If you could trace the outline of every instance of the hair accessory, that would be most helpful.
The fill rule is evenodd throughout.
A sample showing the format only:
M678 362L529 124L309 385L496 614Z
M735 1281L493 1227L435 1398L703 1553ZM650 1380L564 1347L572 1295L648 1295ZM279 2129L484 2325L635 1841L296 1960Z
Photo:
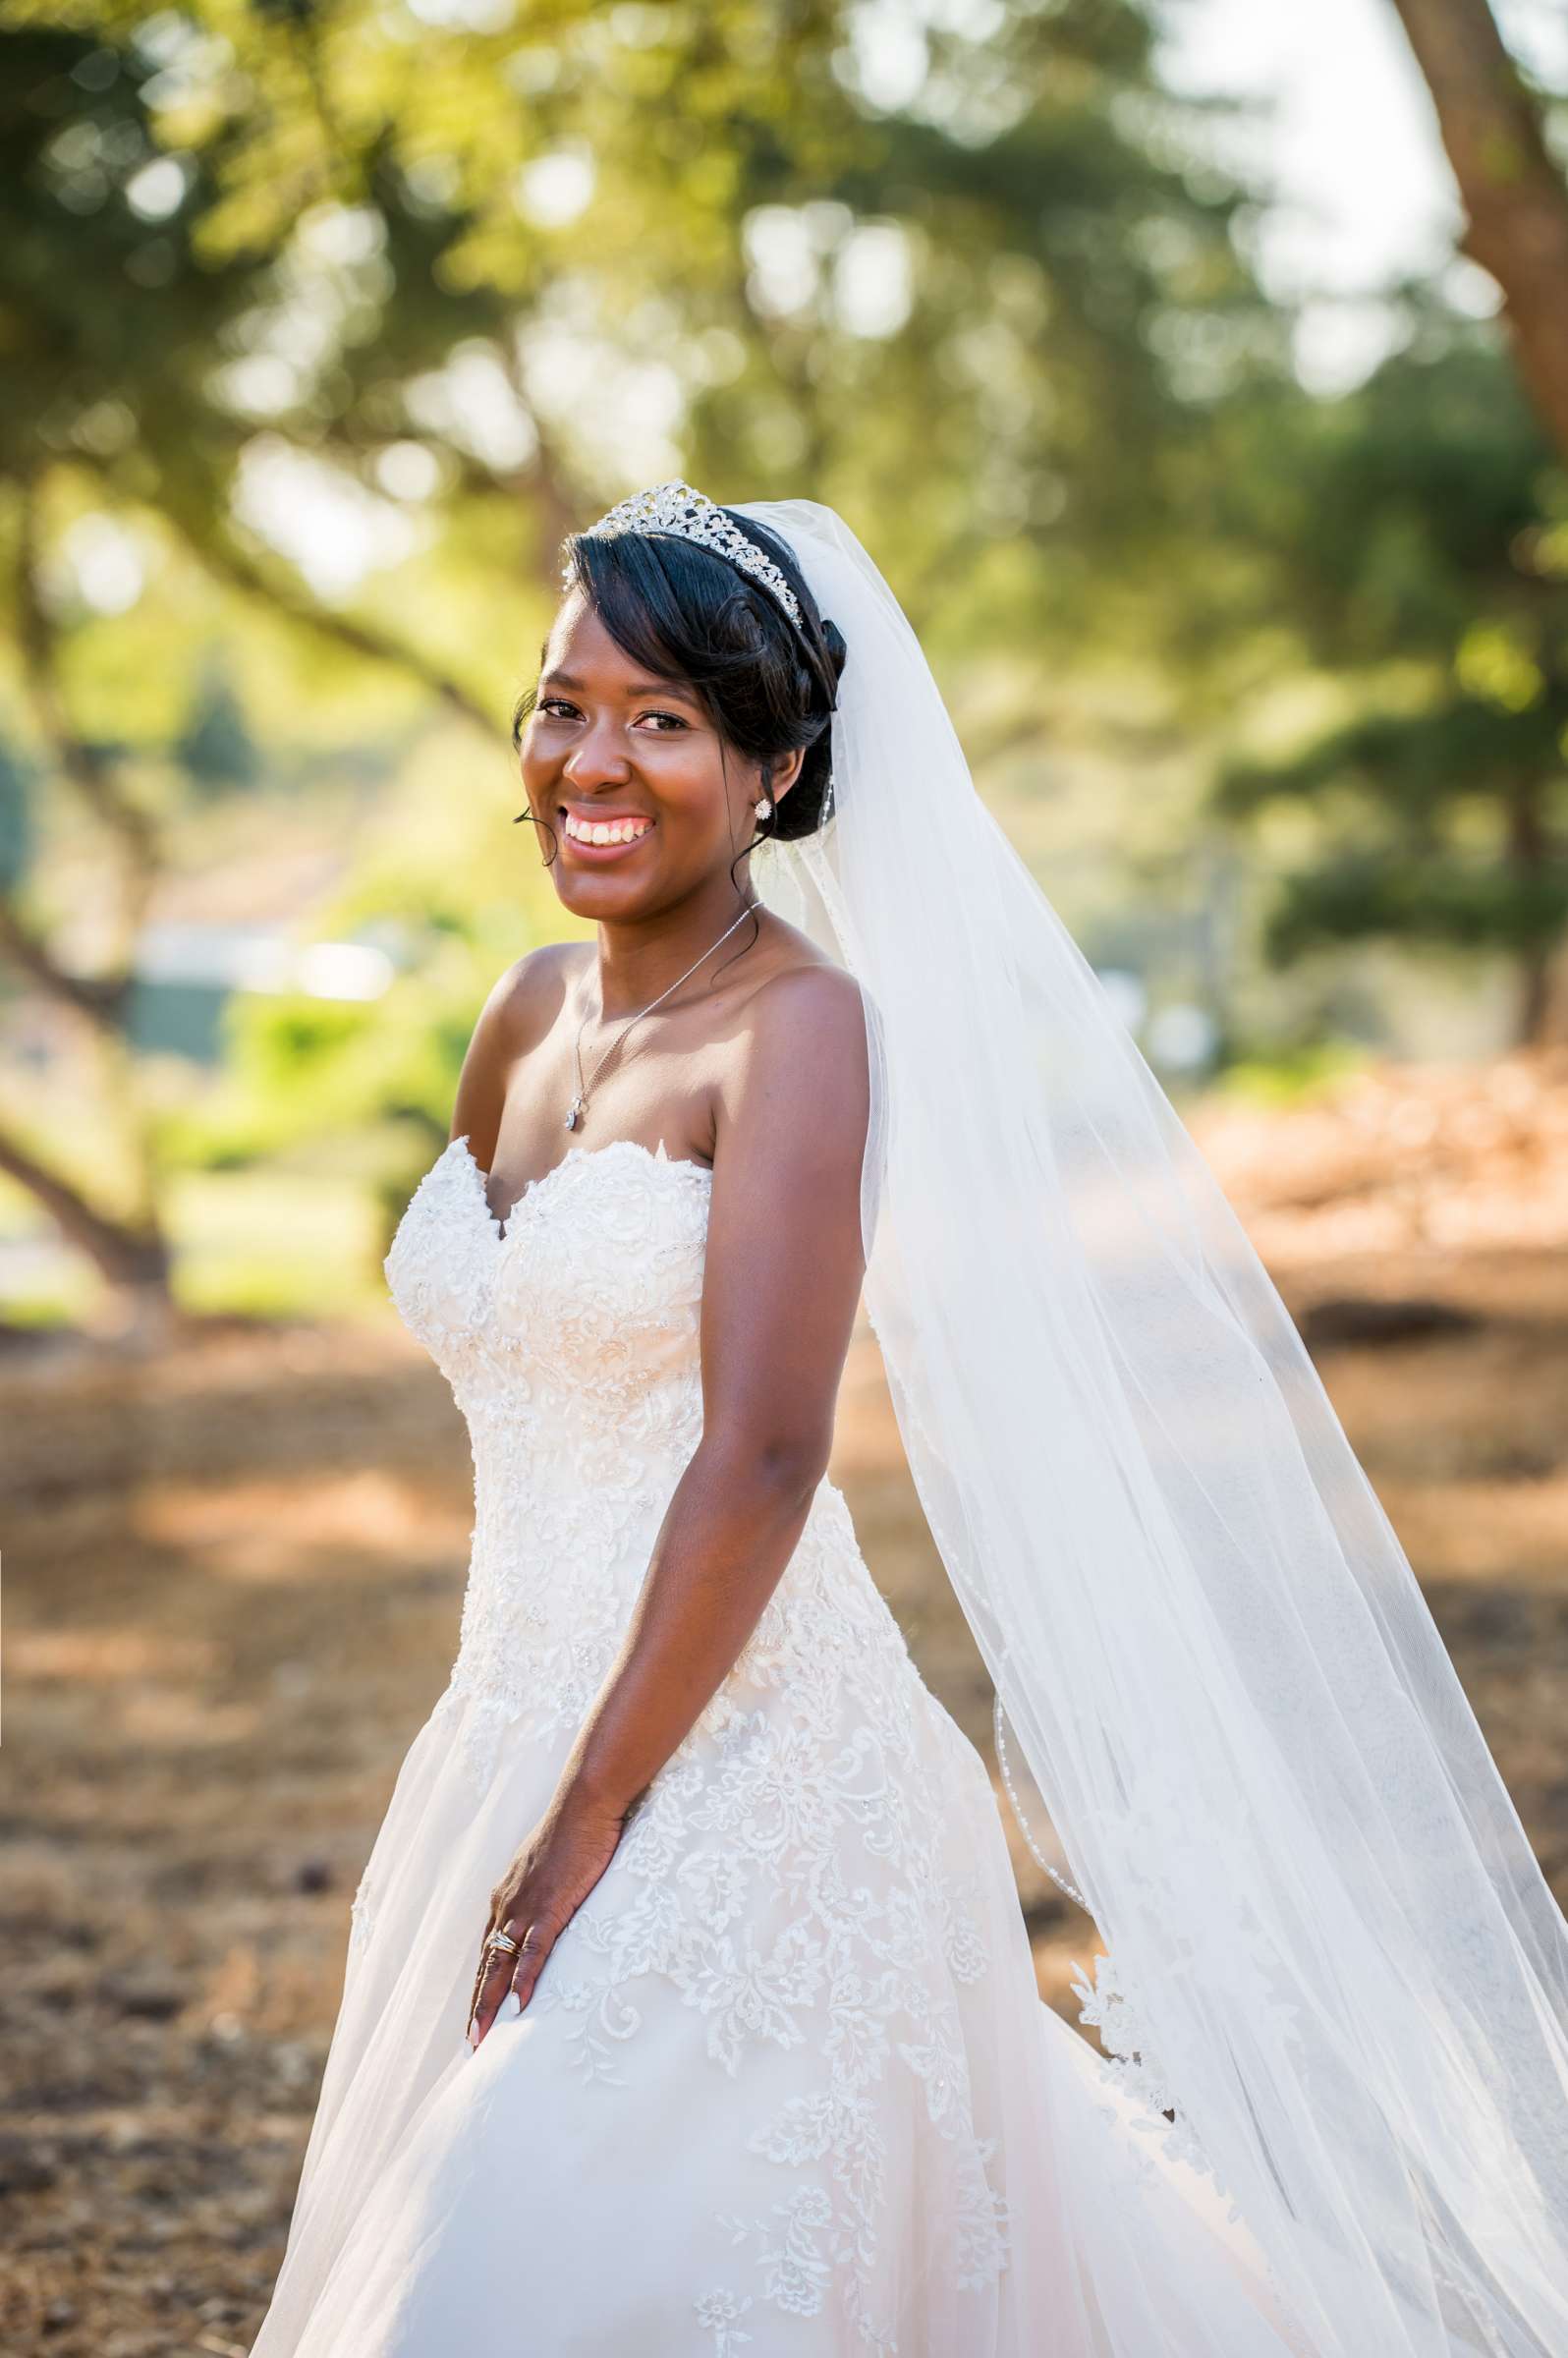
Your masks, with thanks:
M612 536L633 532L682 537L710 550L760 583L799 629L805 631L800 603L782 572L708 496L677 478L625 498L576 537ZM571 560L563 565L563 580L571 580Z

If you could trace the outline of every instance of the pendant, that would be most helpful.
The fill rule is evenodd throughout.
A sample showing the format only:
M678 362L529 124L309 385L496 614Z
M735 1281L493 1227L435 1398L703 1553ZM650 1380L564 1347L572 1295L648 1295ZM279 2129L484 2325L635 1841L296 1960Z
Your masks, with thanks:
M579 1125L583 1114L584 1100L580 1095L574 1100L565 1118L564 1126L569 1130L575 1130Z

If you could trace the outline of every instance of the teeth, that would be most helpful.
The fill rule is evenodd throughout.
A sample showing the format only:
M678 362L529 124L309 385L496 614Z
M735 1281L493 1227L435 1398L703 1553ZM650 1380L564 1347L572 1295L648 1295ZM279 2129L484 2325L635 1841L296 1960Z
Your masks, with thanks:
M632 819L609 822L586 822L569 814L565 822L566 832L575 839L595 844L616 844L635 840L647 831L650 821Z

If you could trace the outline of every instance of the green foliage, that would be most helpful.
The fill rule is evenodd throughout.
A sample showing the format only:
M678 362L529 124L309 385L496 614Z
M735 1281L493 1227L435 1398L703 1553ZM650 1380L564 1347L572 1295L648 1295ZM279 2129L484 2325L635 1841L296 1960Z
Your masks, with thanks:
M432 732L374 789L374 825L357 821L354 852L337 892L314 912L310 931L318 941L358 943L392 960L389 985L363 1000L311 996L304 991L236 994L225 1007L223 1078L199 1104L167 1124L163 1142L171 1161L234 1169L270 1157L359 1152L357 1144L390 1124L402 1144L374 1160L391 1202L447 1134L455 1086L477 1011L500 973L537 943L582 928L563 914L530 833L512 825L512 800L496 793L486 765L475 763L473 735L454 727ZM285 809L275 798L268 808L286 824Z
M71 736L133 810L156 813L190 873L279 845L309 873L344 860L323 937L397 940L393 985L365 1002L244 995L230 1006L226 1072L200 1107L159 1110L169 1153L232 1166L398 1128L406 1173L442 1135L473 1016L500 971L564 923L502 801L505 718L554 609L559 537L633 484L678 470L723 498L800 494L832 501L867 537L950 681L989 684L985 782L1095 944L1226 1007L1230 934L1252 929L1254 876L1222 875L1197 786L1205 727L1255 682L1309 667L1354 685L1315 742L1269 763L1255 744L1220 784L1223 823L1265 828L1286 813L1313 836L1268 932L1276 956L1373 925L1459 941L1548 931L1567 515L1492 335L1412 303L1408 349L1347 403L1310 403L1289 374L1289 320L1258 295L1234 230L1248 196L1210 160L1212 107L1162 90L1143 0L1015 0L901 16L911 70L895 87L853 0L596 6L585 0L418 16L405 0L0 0L0 582L32 591L57 720L54 742L34 691L0 722L40 776L73 775ZM93 591L82 535L121 533L142 576L129 601ZM90 814L62 793L58 835L80 874Z
M7 8L0 21L0 473L23 479L51 458L71 455L138 496L156 496L164 465L176 464L194 480L208 475L224 428L208 398L214 357L254 294L266 259L196 253L198 229L216 198L227 161L222 137L196 146L170 140L165 110L155 102L162 74L154 43L139 38L134 11L67 12Z
M377 1117L411 1118L423 1130L444 1129L458 1069L479 1005L463 960L448 964L436 957L370 1005L353 1006L293 998L240 997L231 1007L229 1078L236 1096L252 1110L242 1136L251 1155L353 1130Z
M1047 617L1064 634L1150 590L1191 521L1212 411L1239 373L1278 367L1283 343L1231 243L1238 193L1201 159L1202 114L1158 89L1148 20L1131 0L1040 10L1020 0L988 12L982 31L927 25L928 75L892 104L875 87L859 10L821 3L782 13L758 0L641 9L555 4L497 29L437 28L361 0L252 10L2 0L0 197L1 471L19 476L47 454L91 476L112 505L151 506L221 573L287 581L244 517L244 474L263 437L431 533L460 575L549 580L554 536L624 480L626 428L600 388L645 383L682 442L681 466L723 497L805 491L868 518L914 603L965 630L969 576L1021 536L1034 563L1000 609L1021 639ZM472 643L422 614L421 654L467 663Z
M1522 1031L1544 1017L1543 969L1568 918L1568 485L1489 335L1424 303L1415 306L1410 342L1353 395L1297 414L1249 487L1261 542L1272 551L1271 598L1311 661L1337 674L1355 708L1283 756L1232 758L1216 774L1211 804L1228 822L1264 827L1287 812L1312 830L1316 850L1283 880L1264 928L1268 955L1282 964L1333 943L1380 936L1516 956L1523 970Z
M1298 872L1285 880L1267 923L1265 940L1269 955L1280 965L1326 944L1382 936L1464 948L1510 952L1555 942L1568 916L1568 860L1515 876L1495 863L1463 864L1436 854L1413 863L1392 854L1346 856Z
M1234 760L1222 769L1213 797L1216 810L1232 819L1253 815L1273 800L1316 802L1339 787L1382 817L1401 840L1435 831L1444 812L1462 811L1476 799L1506 792L1507 780L1557 776L1564 768L1563 731L1568 722L1568 697L1539 691L1524 707L1453 693L1434 694L1428 674L1422 683L1428 700L1411 710L1374 710L1325 732L1293 758L1272 762Z

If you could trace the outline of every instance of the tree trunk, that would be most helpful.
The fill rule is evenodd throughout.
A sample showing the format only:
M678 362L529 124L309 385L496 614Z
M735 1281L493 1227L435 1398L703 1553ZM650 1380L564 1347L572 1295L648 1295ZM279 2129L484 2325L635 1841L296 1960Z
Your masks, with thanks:
M19 1140L0 1128L0 1171L26 1189L52 1217L65 1240L91 1261L111 1286L126 1286L140 1290L166 1291L169 1277L169 1247L156 1226L144 1220L122 1221L109 1217L89 1204L73 1184L43 1163Z
M1524 943L1519 953L1519 993L1514 1031L1514 1045L1532 1047L1545 1043L1553 1013L1553 972L1558 946L1556 940L1538 934ZM1552 857L1540 792L1527 784L1516 789L1508 804L1507 862L1514 878L1524 887L1536 879Z
M1509 54L1486 0L1393 0L1434 105L1442 139L1469 221L1460 249L1492 276L1500 288L1521 380L1559 452L1568 461L1568 187L1548 148L1540 110Z

